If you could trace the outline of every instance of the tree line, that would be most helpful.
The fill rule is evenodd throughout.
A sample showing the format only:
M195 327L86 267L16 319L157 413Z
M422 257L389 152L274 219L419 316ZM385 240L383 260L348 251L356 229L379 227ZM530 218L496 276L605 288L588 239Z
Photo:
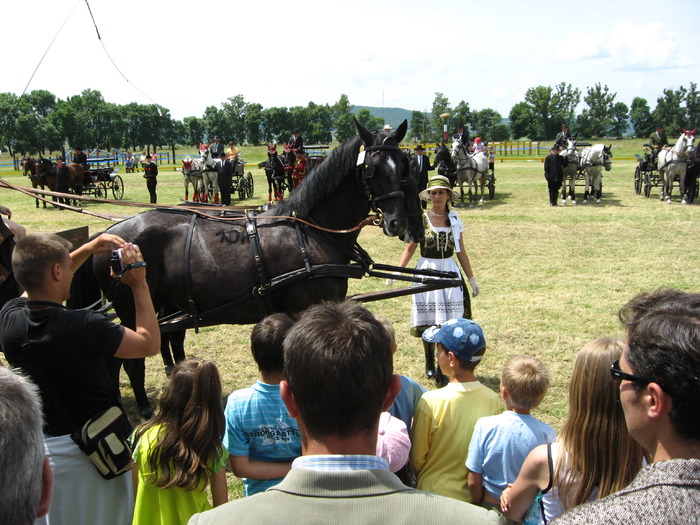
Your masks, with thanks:
M242 95L230 97L218 107L208 106L201 117L189 116L180 121L171 117L169 109L156 104L115 104L105 101L100 91L88 89L63 101L47 90L35 90L20 97L12 93L0 93L0 143L12 154L45 153L80 146L86 148L115 148L134 151L169 148L179 144L193 145L208 141L217 135L240 144L282 143L297 128L301 130L307 144L346 140L355 134L353 116L367 129L380 129L385 122L365 108L353 113L353 107L344 93L334 105L310 103L306 106L264 108L259 103L245 101ZM580 90L562 82L554 86L538 86L527 89L523 100L512 107L508 116L510 124L505 124L500 113L491 108L471 109L468 102L461 101L453 107L443 93L436 93L430 112L412 111L408 137L423 143L442 140L444 125L452 133L462 124L472 137L479 136L488 141L500 141L512 139L547 140L553 139L565 121L573 134L580 137L624 136L630 122L635 136L646 137L661 123L671 136L679 134L682 128L695 128L700 116L700 102L696 83L676 89L664 89L653 110L645 98L635 97L630 107L616 99L618 95L599 83L587 88L583 98ZM578 115L576 109L583 99L585 106Z

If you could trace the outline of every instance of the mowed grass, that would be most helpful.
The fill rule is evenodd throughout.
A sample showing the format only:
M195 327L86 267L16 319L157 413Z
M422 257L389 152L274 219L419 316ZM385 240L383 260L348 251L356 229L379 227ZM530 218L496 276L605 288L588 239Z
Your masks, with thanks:
M471 301L475 320L484 327L489 350L476 371L482 382L497 390L502 364L510 355L524 353L538 356L551 369L552 387L535 415L558 429L567 414L567 388L575 353L588 341L604 335L623 336L617 317L618 309L638 292L663 287L675 287L690 291L698 291L700 260L700 205L681 205L676 195L671 206L659 201L659 188L654 188L650 199L633 193L634 160L613 160L612 171L603 174L603 204L549 207L542 161L509 160L501 163L496 160L496 198L472 208L456 208L466 227L464 241L482 293ZM250 385L258 375L249 350L250 325L209 327L187 333L186 354L212 360L220 367L225 396L234 390ZM93 234L110 226L108 221L69 211L35 209L33 198L2 188L0 203L13 209L13 218L32 231L56 231L87 224ZM395 324L399 350L395 357L396 372L413 377L429 388L433 387L423 376L424 361L421 342L408 334L411 300L409 296L368 303L370 310L384 314ZM365 227L358 240L376 262L396 264L403 247L400 240L385 237L377 227ZM158 187L159 203L175 205L184 196L180 173L162 166ZM160 357L147 359L147 389L154 403L166 379ZM123 174L126 185L125 199L147 203L148 197L142 173ZM255 196L242 204L262 204L268 196L263 171L248 166L255 180ZM349 294L386 289L382 279L369 278L351 281ZM127 208L113 205L88 203L85 210L126 215L136 214L141 208ZM127 407L135 414L133 397L127 378L123 373L121 387ZM27 186L29 181L20 175L1 173L12 184ZM232 480L232 491L240 495L240 485ZM576 188L581 202L582 188Z

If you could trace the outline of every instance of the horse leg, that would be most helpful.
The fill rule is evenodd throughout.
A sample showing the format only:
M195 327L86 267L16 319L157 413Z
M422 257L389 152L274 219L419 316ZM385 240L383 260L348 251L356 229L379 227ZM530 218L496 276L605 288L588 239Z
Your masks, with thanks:
M585 174L584 196L583 202L585 205L588 201L589 192L590 186L590 176L589 171L587 168Z
M596 195L596 201L597 203L601 203L601 198L602 176L602 171L600 174L596 176L594 180L594 184Z
M562 181L562 185L561 194L562 204L565 205L566 203L566 194L567 186L566 181L567 177L568 176L564 175L564 180Z
M481 191L481 195L480 202L482 203L486 202L484 200L484 192L486 180L486 173L482 174L480 187Z
M688 194L686 186L686 180L687 172L682 172L680 175L679 185L681 186L679 190L681 195L681 204L688 204Z
M575 205L576 203L575 190L575 186L577 173L575 171L570 174L569 181L570 179L569 186L570 184L569 191L569 195L571 199L571 203Z

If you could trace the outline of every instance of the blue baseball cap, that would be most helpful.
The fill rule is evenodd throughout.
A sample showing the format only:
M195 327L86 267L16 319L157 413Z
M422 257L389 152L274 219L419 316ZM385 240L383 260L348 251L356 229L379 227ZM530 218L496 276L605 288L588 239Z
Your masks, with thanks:
M474 358L474 355L486 347L485 337L482 328L475 322L469 319L461 318L448 320L445 324L440 327L434 326L429 328L424 331L422 336L425 341L431 343L441 343L447 350L452 352L459 358L466 361L479 361L481 357Z

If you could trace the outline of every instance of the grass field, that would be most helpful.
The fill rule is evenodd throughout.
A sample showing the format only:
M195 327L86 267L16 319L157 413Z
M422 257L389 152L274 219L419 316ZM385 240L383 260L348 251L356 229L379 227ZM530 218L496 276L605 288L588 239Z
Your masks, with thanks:
M612 171L603 174L603 203L550 208L541 159L496 161L496 198L474 208L459 208L459 213L466 226L465 244L482 291L472 302L475 320L484 326L489 350L476 373L485 384L497 390L502 362L511 355L525 353L541 357L551 370L554 384L535 415L558 428L567 414L567 384L575 354L588 340L604 335L621 336L621 329L616 316L618 309L637 292L668 286L697 291L700 286L700 205L681 206L676 195L672 205L659 202L659 190L655 187L649 200L633 192L634 160L613 160ZM225 394L254 382L257 373L249 351L250 326L222 326L202 329L199 334L187 333L186 348L188 355L211 359L220 367ZM110 222L74 212L35 208L33 198L2 188L0 203L13 209L13 219L25 225L29 231L56 231L87 224L92 234L108 227ZM422 344L408 334L410 297L368 303L369 308L386 316L394 322L399 346L395 364L396 371L410 376L431 387L423 378ZM359 240L376 262L396 264L403 247L400 240L384 237L378 228L366 227ZM158 187L159 203L176 205L184 195L180 173L162 166ZM148 197L142 173L122 174L126 184L125 199L147 203ZM154 401L165 379L159 356L147 360L147 388ZM244 204L262 204L268 195L263 171L250 167L255 181L255 196ZM350 293L385 289L384 281L369 278L350 282ZM616 159L641 152L642 141L623 141L613 146ZM131 215L140 210L104 204L86 204L88 210ZM14 184L26 186L28 181L19 174L0 173L3 178ZM125 375L121 386L127 406L133 410L133 398ZM245 152L247 162L258 162L265 150Z

